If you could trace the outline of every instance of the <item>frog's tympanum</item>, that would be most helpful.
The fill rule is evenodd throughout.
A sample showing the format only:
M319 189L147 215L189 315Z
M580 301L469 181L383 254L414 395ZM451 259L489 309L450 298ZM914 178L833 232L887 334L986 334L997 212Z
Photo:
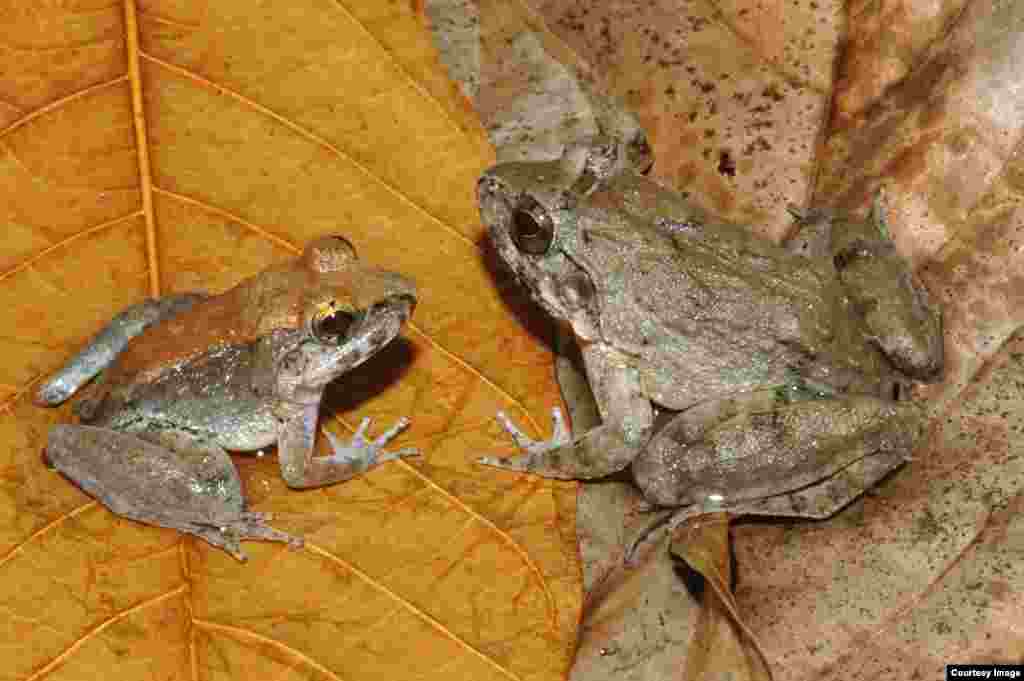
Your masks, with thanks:
M568 147L558 161L501 164L488 170L478 182L480 211L495 250L540 305L574 332L603 423L572 440L557 409L553 439L534 443L501 414L497 416L525 453L509 458L484 457L481 463L553 478L593 480L628 468L647 500L657 507L686 506L673 521L711 509L746 514L828 517L907 459L922 431L922 409L906 399L914 382L937 379L943 366L941 319L889 238L878 210L868 220L851 220L818 212L801 217L798 234L780 246L757 237L747 228L715 219L642 174L651 165L647 146L640 136L626 142L600 137ZM857 482L844 479L854 468L861 473Z
M121 313L74 358L39 387L35 401L41 405L59 405L102 371L76 409L83 425L59 425L50 431L46 453L49 463L120 516L191 533L243 560L239 539L252 538L301 544L301 540L265 525L266 515L245 511L240 478L225 449L251 451L277 443L281 474L291 488L310 488L350 479L385 461L417 453L413 449L386 453L382 447L408 424L404 418L376 440L366 440L367 419L349 443L343 443L326 432L334 454L314 457L320 401L326 384L365 361L395 338L415 307L415 285L403 276L360 263L350 243L341 237L324 237L309 244L301 257L250 277L222 295L182 294L142 302Z

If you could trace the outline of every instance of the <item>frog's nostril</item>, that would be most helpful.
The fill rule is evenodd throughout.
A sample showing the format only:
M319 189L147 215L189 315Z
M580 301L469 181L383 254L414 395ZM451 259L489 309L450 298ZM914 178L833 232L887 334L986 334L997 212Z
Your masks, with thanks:
M574 309L582 308L588 305L595 295L595 289L589 278L584 273L577 273L574 275L570 275L563 284L563 297L570 307Z

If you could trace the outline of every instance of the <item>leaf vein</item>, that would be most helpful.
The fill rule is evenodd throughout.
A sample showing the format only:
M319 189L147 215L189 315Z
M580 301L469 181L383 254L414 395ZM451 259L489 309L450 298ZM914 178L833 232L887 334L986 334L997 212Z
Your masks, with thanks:
M339 565L382 593L404 606L407 610L421 619L437 631L508 677L517 681L522 681L521 677L480 650L459 636L432 616L417 606L344 559L308 542L306 548Z
M338 681L343 681L342 677L303 652L277 639L272 638L246 628L199 619L192 620L200 628L229 634L237 638L250 638L275 647L286 652L329 677Z
M79 239L112 227L118 224L139 217L142 211L135 211L126 215L92 226L68 236L49 246L36 254L0 273L0 282L28 268L53 252L62 248Z
M24 681L34 681L42 677L58 666L77 650L101 633L110 626L139 611L180 594L187 588L183 585L172 590L148 599L115 614L88 630L73 643L46 664L27 677Z
M341 0L335 0L335 4L350 21L357 26L368 39L378 46L381 51L385 53L392 64L414 90L422 97L432 102L451 125L463 135L469 137L467 133L450 114L447 109L438 98L433 96L428 90L405 69L395 56L393 52L389 49L345 6Z
M142 84L139 57L140 52L135 0L124 0L125 26L129 72L129 78L139 171L143 213L146 227L146 245L150 291L153 297L160 296L160 282L159 263L156 250L156 230L152 199L152 180L145 112L142 99Z
M479 248L472 240L456 228L432 214L397 187L386 181L356 159L324 138L305 128L263 105L239 93L187 69L165 61L140 50L141 57L164 69L215 90L220 94L227 96L274 121L349 163L365 177L383 187L398 200L424 216L433 223L473 248Z
M53 111L61 108L74 101L88 96L99 90L120 84L128 79L127 74L114 79L93 85L68 95L26 114L22 117L14 121L0 131L0 140L18 128L27 124L33 120Z
M22 552L27 545L48 533L66 521L98 506L98 502L91 500L83 505L69 511L59 516L34 532L10 549L4 556L0 557L0 569L13 559L18 554Z

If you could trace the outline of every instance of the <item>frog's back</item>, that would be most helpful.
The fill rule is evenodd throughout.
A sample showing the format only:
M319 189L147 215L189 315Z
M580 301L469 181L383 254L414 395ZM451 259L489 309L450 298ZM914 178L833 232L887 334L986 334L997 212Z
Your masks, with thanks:
M677 410L713 396L811 382L839 389L875 392L886 369L883 359L865 337L829 263L792 254L733 225L692 223L658 228L671 240L672 246L637 250L622 275L627 284L609 296L610 303L602 318L606 330L629 337L629 345L641 350L640 366L646 391L653 401Z
M104 375L104 386L129 386L152 381L166 371L175 368L217 348L248 345L275 328L298 328L301 316L301 295L304 273L286 265L246 279L235 287L221 294L207 298L185 311L150 328L132 340Z

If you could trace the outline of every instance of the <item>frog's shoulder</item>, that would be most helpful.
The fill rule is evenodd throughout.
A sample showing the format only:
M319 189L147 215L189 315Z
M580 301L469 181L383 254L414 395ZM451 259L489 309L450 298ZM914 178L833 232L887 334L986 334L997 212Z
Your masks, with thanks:
M108 371L105 384L113 385L147 382L160 375L164 370L177 366L219 347L249 344L276 329L298 328L302 319L302 295L308 285L308 273L283 264L242 281L232 289L210 297L182 313L150 328L132 340Z

